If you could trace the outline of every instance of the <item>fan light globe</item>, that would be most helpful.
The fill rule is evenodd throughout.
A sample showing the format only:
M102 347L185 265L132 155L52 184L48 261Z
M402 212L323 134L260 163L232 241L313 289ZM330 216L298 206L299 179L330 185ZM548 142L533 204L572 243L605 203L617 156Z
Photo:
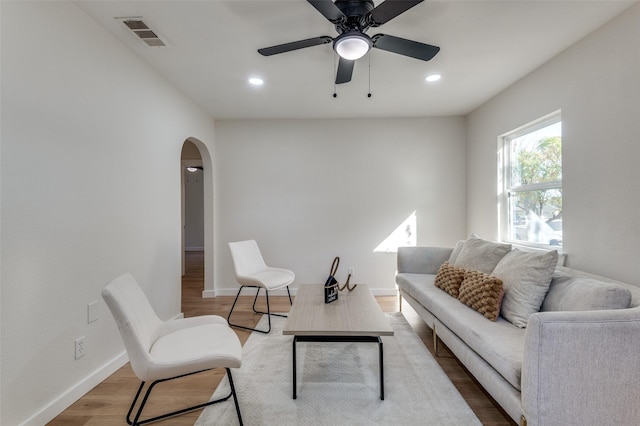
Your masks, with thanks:
M355 60L364 56L370 49L372 44L370 38L359 32L355 32L353 33L346 34L336 39L334 46L335 51L343 58L349 60Z

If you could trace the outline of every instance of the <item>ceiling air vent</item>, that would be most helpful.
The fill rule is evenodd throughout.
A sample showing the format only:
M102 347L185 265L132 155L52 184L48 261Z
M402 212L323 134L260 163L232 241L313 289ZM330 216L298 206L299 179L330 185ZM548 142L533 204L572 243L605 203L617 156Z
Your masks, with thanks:
M121 21L134 35L150 47L162 47L166 46L163 40L159 37L155 31L151 30L141 17L128 17L124 18L114 18Z

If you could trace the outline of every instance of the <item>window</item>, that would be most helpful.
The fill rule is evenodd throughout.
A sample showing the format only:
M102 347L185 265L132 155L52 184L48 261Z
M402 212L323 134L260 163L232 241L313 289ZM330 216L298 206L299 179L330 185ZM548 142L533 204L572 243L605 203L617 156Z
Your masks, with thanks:
M503 194L502 223L503 239L513 243L545 247L553 246L559 249L562 245L562 146L561 117L559 111L507 134L502 137L503 151L502 178L504 183Z

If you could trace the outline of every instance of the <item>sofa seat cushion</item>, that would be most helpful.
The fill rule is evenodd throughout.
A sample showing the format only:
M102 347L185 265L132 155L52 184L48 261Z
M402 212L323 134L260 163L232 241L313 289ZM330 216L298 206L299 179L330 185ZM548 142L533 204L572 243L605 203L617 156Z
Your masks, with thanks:
M397 274L396 281L400 287L404 289L407 293L415 299L427 310L440 319L443 313L449 311L455 311L463 308L471 310L458 300L435 286L435 275L431 274Z
M485 318L479 313L451 296L434 285L435 274L397 274L396 279L397 284L436 317L488 363L516 389L521 390L521 375L525 330L515 326L502 317L498 317L497 321L493 322Z
M481 314L469 307L460 303L460 308L449 311L444 311L437 315L441 322L459 337L475 352L489 364L507 381L517 390L521 390L521 377L524 349L525 334L526 330L515 326L501 316L494 322L484 318Z

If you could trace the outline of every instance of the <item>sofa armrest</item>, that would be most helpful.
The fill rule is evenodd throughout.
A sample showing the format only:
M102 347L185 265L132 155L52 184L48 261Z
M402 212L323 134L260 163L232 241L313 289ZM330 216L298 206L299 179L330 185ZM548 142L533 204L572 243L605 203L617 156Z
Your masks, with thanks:
M444 262L448 260L453 250L452 248L432 247L399 247L397 254L397 273L410 273L437 274L439 268Z
M640 413L639 396L640 370L637 365L640 352L640 308L614 310L563 312L543 312L532 315L528 322L525 340L522 375L522 403L527 425L567 425L640 424Z

